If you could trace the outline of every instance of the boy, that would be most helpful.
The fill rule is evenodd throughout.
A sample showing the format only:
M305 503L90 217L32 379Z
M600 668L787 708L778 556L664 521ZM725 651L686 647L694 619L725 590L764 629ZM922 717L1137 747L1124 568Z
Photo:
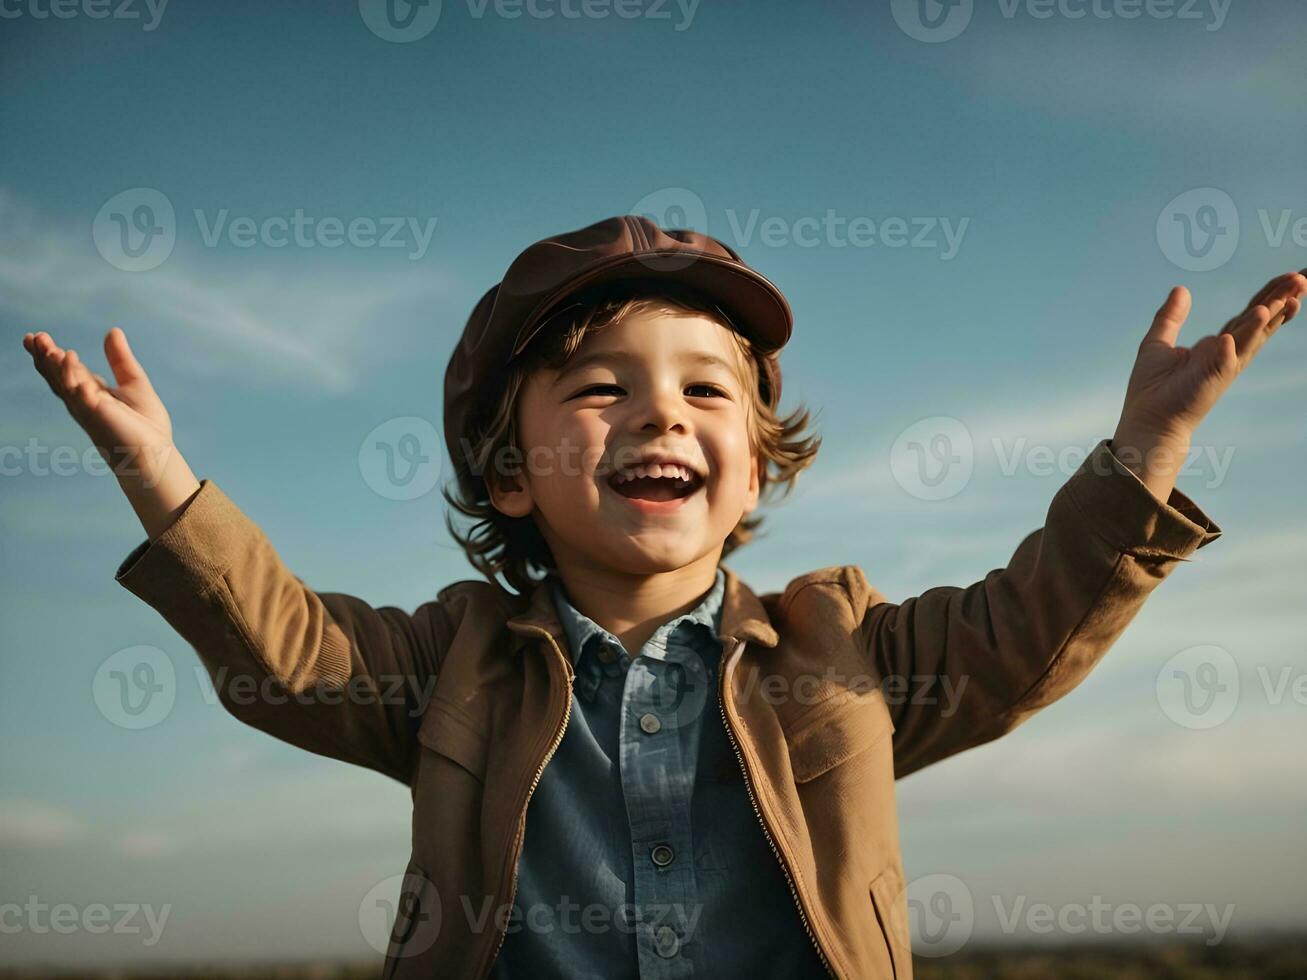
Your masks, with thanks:
M1173 484L1197 424L1274 330L1297 313L1307 278L1295 272L1274 279L1217 335L1175 348L1190 298L1173 288L1141 344L1117 428L1054 495L1044 526L1022 539L1007 565L967 588L939 587L892 605L852 565L823 568L793 579L782 592L757 596L720 560L749 538L763 491L792 484L819 444L801 437L806 412L779 418L779 351L791 334L791 311L778 289L718 240L624 215L528 247L476 306L445 375L445 432L458 480L449 502L477 522L465 536L450 528L487 581L457 581L411 615L337 593L315 593L284 566L266 537L211 480L197 481L174 446L167 414L117 327L104 342L116 390L42 334L23 338L40 371L112 465L115 470L149 537L121 565L116 580L158 610L196 648L229 712L285 741L404 780L414 795L413 848L385 966L385 977L819 976L909 978L912 970L893 780L1005 733L1073 688L1102 657L1159 582L1222 531ZM226 688L243 675L271 681L294 698L231 699ZM903 695L922 676L953 692L948 714ZM540 923L535 911L562 908L564 924Z

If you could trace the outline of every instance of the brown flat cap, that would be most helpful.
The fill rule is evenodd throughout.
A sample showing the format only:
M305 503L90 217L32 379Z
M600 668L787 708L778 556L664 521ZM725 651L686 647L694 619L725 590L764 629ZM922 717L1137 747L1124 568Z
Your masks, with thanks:
M626 215L609 218L575 231L555 235L529 246L514 260L501 281L486 292L474 308L450 360L445 376L444 427L447 448L458 469L461 438L470 437L469 426L491 407L506 380L508 367L565 300L580 290L625 280L670 282L693 289L717 305L735 329L767 356L761 382L766 400L775 407L780 397L780 372L776 354L790 338L793 323L791 310L781 291L765 277L744 263L735 251L715 238L690 230L665 230L643 216Z

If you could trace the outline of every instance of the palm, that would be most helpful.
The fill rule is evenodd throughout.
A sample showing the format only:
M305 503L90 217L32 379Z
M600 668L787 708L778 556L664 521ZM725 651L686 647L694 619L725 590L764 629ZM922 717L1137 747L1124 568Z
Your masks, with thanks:
M75 350L61 350L46 333L24 336L24 346L32 354L35 366L109 464L115 466L130 462L142 450L157 450L171 445L172 429L168 412L154 390L145 372L130 350L124 332L115 327L106 336L103 346L118 386L110 386L102 376L92 373L80 360Z
M1176 346L1175 341L1191 307L1189 292L1183 287L1174 288L1159 311L1141 345L1128 384L1123 417L1128 417L1133 425L1160 434L1191 433L1233 381L1277 328L1298 313L1301 295L1307 291L1307 277L1300 273L1289 273L1271 280L1249 303L1243 311L1227 322L1218 334L1204 336L1190 348Z

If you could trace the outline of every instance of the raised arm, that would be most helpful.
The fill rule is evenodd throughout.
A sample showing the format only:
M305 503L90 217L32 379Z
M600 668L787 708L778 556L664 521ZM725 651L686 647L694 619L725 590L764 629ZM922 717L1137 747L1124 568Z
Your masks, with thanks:
M1055 494L1042 527L1023 538L1006 565L968 587L938 586L895 605L861 579L854 590L855 614L860 615L860 640L885 686L893 718L895 770L899 777L1003 734L1074 688L1100 660L1159 583L1194 551L1219 537L1222 530L1178 489L1163 505L1113 453L1110 440L1099 441L1083 464Z
M1070 691L1099 660L1136 614L1149 594L1189 554L1220 536L1221 530L1174 485L1195 429L1278 327L1295 317L1307 288L1307 275L1293 271L1272 279L1216 334L1204 336L1190 348L1175 346L1191 305L1187 289L1174 287L1156 313L1139 347L1115 434L1101 442L1053 498L1044 526L1022 540L1007 565L967 588L939 587L899 604L890 604L861 579L853 589L861 643L888 685L929 678L946 697L927 705L909 698L888 698L896 727L894 738L896 775L901 776L960 751L995 738Z
M262 531L211 480L197 481L174 444L168 414L119 328L108 333L104 347L118 387L89 371L72 350L62 351L45 332L23 337L35 366L112 468L148 535L119 567L115 580L157 610L197 652L225 709L244 722L307 750L370 768L407 783L416 757L415 731L452 636L457 599L442 597L409 614L395 607L374 608L355 596L313 591L288 570Z
M313 752L373 769L407 784L416 758L415 732L453 634L451 609L444 599L425 603L413 615L393 606L373 607L353 595L313 591L288 570L263 532L210 480L204 480L195 498L157 540L140 544L119 567L115 580L157 610L197 652L225 708L237 718L280 739Z

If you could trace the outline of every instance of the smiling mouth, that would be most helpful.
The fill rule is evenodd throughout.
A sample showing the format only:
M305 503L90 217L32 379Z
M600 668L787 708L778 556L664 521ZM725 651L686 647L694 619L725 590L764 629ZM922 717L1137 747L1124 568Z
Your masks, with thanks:
M619 481L616 475L607 481L610 488L616 493L629 499L662 502L686 498L690 496L703 486L704 480L693 472L689 481L674 477L641 477L630 480Z

